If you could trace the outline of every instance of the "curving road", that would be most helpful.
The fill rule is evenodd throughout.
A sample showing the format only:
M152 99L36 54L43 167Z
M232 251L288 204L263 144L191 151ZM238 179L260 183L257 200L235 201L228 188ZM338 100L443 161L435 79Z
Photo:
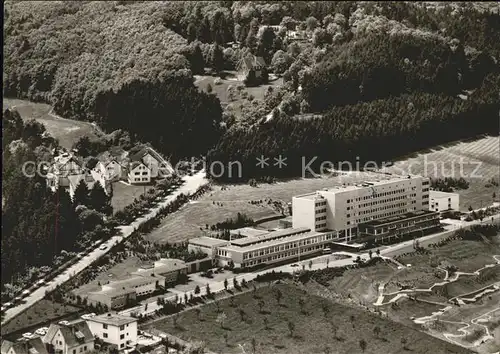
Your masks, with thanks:
M88 266L109 251L112 245L122 242L141 224L150 219L156 216L159 211L162 207L166 206L176 199L181 194L191 194L195 192L202 186L209 183L205 176L205 171L203 170L191 176L182 177L184 184L168 196L148 213L128 225L117 227L121 231L120 235L114 236L89 253L79 261L57 276L52 280L36 290L24 299L24 303L10 309L6 310L5 315L2 321L2 325L14 317L44 298L46 292L52 290L57 286L63 284L74 276L82 271ZM101 250L102 245L106 245L106 249Z

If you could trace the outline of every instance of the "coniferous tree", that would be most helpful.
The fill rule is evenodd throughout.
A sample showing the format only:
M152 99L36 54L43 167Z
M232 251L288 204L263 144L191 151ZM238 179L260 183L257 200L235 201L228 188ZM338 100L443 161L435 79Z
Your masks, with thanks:
M89 196L89 207L97 211L102 213L109 214L112 209L110 210L111 207L110 200L103 187L100 182L96 182L90 191ZM75 194L76 197L76 191Z
M90 205L89 200L89 190L87 185L85 181L82 179L78 184L74 192L73 199L73 203L75 207L79 205L89 206Z

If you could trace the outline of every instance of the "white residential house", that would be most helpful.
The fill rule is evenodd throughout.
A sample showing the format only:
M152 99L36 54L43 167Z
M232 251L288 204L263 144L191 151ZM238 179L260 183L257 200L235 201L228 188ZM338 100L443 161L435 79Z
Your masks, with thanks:
M137 319L131 317L115 314L108 313L101 315L92 317L87 320L90 330L94 336L105 342L116 346L119 350L123 350L127 347L134 347L137 343Z
M109 181L115 181L119 180L127 175L127 166L129 162L127 157L128 153L122 149L113 146L110 150L100 154L97 158L99 161L94 168L94 170L99 172L104 175L105 179Z
M145 147L130 157L130 163L138 162L142 163L150 169L150 177L151 179L167 177L173 174L174 170L171 164L166 160L157 152L153 149L149 147Z
M83 354L88 353L94 350L94 337L88 325L85 321L80 319L65 325L55 324L51 324L46 334L42 340L45 344L49 346L49 353L68 354Z
M128 175L128 182L131 184L149 184L151 181L151 169L143 163L139 161L135 161L130 163Z
M96 165L93 170L103 175L106 180L110 181L114 181L118 180L122 177L123 169L122 165L114 159L106 161L99 161Z

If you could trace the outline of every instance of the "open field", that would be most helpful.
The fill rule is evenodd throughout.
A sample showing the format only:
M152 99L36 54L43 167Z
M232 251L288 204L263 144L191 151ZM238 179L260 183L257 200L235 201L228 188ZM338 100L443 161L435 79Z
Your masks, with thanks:
M422 152L396 162L392 166L385 169L385 171L400 174L420 174L433 178L442 178L446 177L465 178L470 184L468 189L457 191L460 195L460 207L462 211L466 211L470 205L475 209L489 205L493 202L492 195L496 187L485 187L487 181L493 178L500 182L500 136L487 136L473 141L456 142L436 147L427 152Z
M431 254L422 255L422 254L398 257L399 261L404 264L421 265L430 265L432 260L439 262L446 261L458 267L458 271L465 272L473 272L482 267L488 264L496 263L492 256L500 254L500 245L491 243L489 244L480 241L462 240L454 240L441 247L433 249L429 248Z
M186 241L191 238L205 235L201 229L205 229L206 225L212 225L230 218L235 218L238 212L245 214L255 220L260 218L278 215L270 206L264 205L253 205L246 201L225 201L220 205L213 204L211 200L206 200L203 196L200 200L192 201L176 212L167 216L162 222L160 226L144 237L149 241L160 242L168 242L173 243Z
M72 148L73 144L77 142L80 137L87 136L93 139L97 137L95 128L90 123L86 122L61 118L52 113L52 107L46 104L40 103L36 103L24 100L3 98L3 109L10 107L14 107L20 114L23 120L35 119L37 121L43 124L50 135L58 140L60 145L68 149Z
M205 229L206 224L211 225L236 216L238 212L246 214L256 220L260 218L277 215L277 212L264 202L265 199L283 203L291 202L294 195L312 192L319 189L336 186L345 183L353 183L365 180L380 179L381 175L377 173L365 172L359 172L332 177L291 180L272 184L259 184L256 188L246 184L228 185L213 185L213 189L199 199L184 206L178 211L164 218L160 226L145 237L149 240L159 242L179 242L186 241L191 238L200 236L204 233L199 228ZM263 200L262 204L250 204L251 201L259 201Z
M221 102L222 106L228 105L236 117L240 117L242 109L241 110L241 105L248 105L249 103L244 95L252 96L256 99L263 100L268 87L274 87L281 86L283 82L281 78L271 81L267 84L255 87L244 87L244 83L236 79L236 72L232 71L228 71L223 79L220 79L220 83L216 85L214 82L217 77L206 75L195 76L195 85L200 89L206 92L209 84L212 88L212 94L215 94ZM228 94L228 87L232 85L235 89L235 95L232 101ZM236 88L238 86L243 86L243 89L239 92Z
M154 186L148 186L128 185L119 181L114 183L113 184L113 195L111 201L112 206L115 213L119 210L123 210L126 206L131 204L132 202L146 191L146 192Z
M63 305L49 300L43 299L27 310L14 318L6 324L1 326L1 332L2 336L22 329L27 329L40 323L40 326L47 321L58 320L62 317L67 315L69 316L80 311L79 308L69 305Z
M221 316L216 312L217 307L213 304L201 307L200 320L193 309L179 315L175 326L171 317L147 326L173 334L187 340L192 339L203 340L209 349L222 353L241 353L243 348L244 352L267 353L361 353L360 344L361 339L367 343L365 353L400 353L404 351L401 338L408 340L406 347L414 353L426 353L430 347L434 353L469 353L465 349L455 346L412 329L360 310L336 304L315 296L306 296L303 291L293 286L283 284L262 288L257 291L258 298L254 299L251 292L236 296L233 308L229 299L219 301L220 310L225 316L224 324L220 322ZM283 297L279 306L275 297L276 288L280 290ZM380 328L380 333L377 337L372 330L376 327ZM260 314L258 302L264 302L263 311ZM302 297L304 301L303 312L298 302ZM321 305L328 309L326 317ZM252 339L255 339L255 348L252 348ZM267 329L263 319L267 317ZM224 338L227 334L227 346ZM338 329L334 335L333 328ZM292 323L291 330L288 323Z
M212 191L204 197L208 200L222 201L241 200L257 200L269 198L273 200L287 202L291 202L293 196L301 194L313 192L320 189L338 186L344 184L355 183L367 180L373 180L383 178L382 174L370 172L354 172L350 173L344 173L335 177L313 178L307 178L295 179L269 184L259 184L256 188L247 184L225 185L222 187L215 185Z

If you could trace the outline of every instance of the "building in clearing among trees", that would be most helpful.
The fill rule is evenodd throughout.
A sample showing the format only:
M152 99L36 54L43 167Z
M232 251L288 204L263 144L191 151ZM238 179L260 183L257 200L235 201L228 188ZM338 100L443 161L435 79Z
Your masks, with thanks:
M244 82L246 86L259 85L268 81L267 66L263 58L255 56L250 54L250 55L243 57L239 62L237 66L237 79Z

